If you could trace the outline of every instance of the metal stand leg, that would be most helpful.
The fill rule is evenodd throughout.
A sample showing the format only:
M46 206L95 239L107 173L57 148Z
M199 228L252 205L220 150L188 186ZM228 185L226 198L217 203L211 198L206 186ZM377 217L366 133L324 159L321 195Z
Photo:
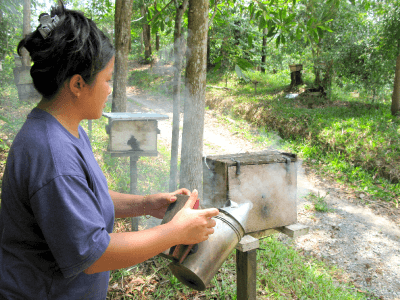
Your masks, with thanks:
M237 300L256 300L256 291L257 257L257 248L259 248L259 240L250 236L244 236L241 240L236 247L236 257L237 279Z
M130 193L132 194L136 194L137 184L137 162L139 158L138 156L130 156ZM131 220L132 231L138 231L139 219L139 217L132 217Z

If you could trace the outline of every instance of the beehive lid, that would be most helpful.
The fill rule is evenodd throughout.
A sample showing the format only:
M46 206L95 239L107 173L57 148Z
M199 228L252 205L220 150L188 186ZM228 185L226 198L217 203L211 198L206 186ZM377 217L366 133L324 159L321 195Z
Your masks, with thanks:
M157 114L151 113L139 113L119 112L115 112L113 113L103 113L103 116L113 120L119 120L117 121L128 120L140 121L151 120L162 120L170 118L166 115Z
M216 161L226 164L227 166L231 166L236 165L239 160L241 165L256 165L274 163L285 163L289 160L292 162L297 161L297 157L296 154L282 152L276 151L263 151L261 152L243 153L233 154L219 155L207 156L206 159L207 162Z

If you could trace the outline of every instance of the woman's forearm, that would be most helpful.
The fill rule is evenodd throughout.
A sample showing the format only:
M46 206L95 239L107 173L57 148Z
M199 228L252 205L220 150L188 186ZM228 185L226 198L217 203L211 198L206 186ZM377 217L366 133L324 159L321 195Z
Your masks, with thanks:
M175 229L170 222L144 231L117 233L110 233L111 239L106 251L103 254L97 261L84 271L86 274L90 274L128 267L138 264L150 258L179 243L179 236L174 231Z
M114 204L115 216L116 218L120 218L133 217L144 215L145 213L144 196L138 195L123 194L109 190L110 196Z
M101 257L83 272L90 274L128 267L144 261L154 256L175 245L182 244L196 244L208 239L209 235L215 233L213 228L217 223L212 218L220 213L216 208L204 209L192 209L197 200L198 193L195 189L184 206L169 222L147 230L133 232L115 233L110 234L111 240L106 250Z

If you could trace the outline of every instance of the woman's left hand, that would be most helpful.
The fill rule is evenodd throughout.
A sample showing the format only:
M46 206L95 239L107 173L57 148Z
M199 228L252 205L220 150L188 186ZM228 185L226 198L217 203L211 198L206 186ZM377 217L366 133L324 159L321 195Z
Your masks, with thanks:
M150 215L157 218L162 219L164 216L169 204L173 203L177 199L175 195L178 194L182 194L190 196L190 192L187 188L183 188L171 193L161 193L147 196L145 200L144 206L146 215Z

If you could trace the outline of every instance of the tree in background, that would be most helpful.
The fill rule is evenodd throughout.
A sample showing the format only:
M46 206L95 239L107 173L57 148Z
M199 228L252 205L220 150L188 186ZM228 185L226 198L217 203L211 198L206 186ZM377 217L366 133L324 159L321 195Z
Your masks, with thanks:
M148 14L148 10L147 6L144 2L140 9L141 10L141 14L143 18L143 33L144 53L144 61L148 64L151 60L152 53L151 42L151 29L147 19Z
M133 0L115 0L115 5L115 68L113 86L113 93L112 112L126 112L126 91L128 71L128 65L127 63L131 40L131 21Z
M0 72L0 83L11 83L13 79L14 55L16 55L16 46L22 37L23 19L23 2L19 0L1 0L0 3L0 61L2 61L2 65L3 71Z
M188 21L188 52L185 82L185 93L184 114L182 140L181 165L180 176L180 186L193 190L194 188L198 189L200 199L202 196L202 182L203 178L202 165L203 143L204 120L206 85L206 68L207 46L208 18L209 0L189 0Z
M31 31L31 24L30 26L31 18L31 1L29 0L24 0L23 7L23 38L25 38ZM31 63L30 57L28 52L24 47L21 52L22 56L22 63L24 67L29 67L30 69Z
M400 111L400 15L399 0L392 3L389 0L383 8L383 16L382 21L383 25L380 34L380 39L379 39L381 48L384 53L386 58L391 58L393 62L396 58L394 79L392 96L391 111L392 115L397 115Z
M391 112L393 116L398 115L400 110L400 54L397 58L396 63L396 67L394 80L394 84L392 96Z

